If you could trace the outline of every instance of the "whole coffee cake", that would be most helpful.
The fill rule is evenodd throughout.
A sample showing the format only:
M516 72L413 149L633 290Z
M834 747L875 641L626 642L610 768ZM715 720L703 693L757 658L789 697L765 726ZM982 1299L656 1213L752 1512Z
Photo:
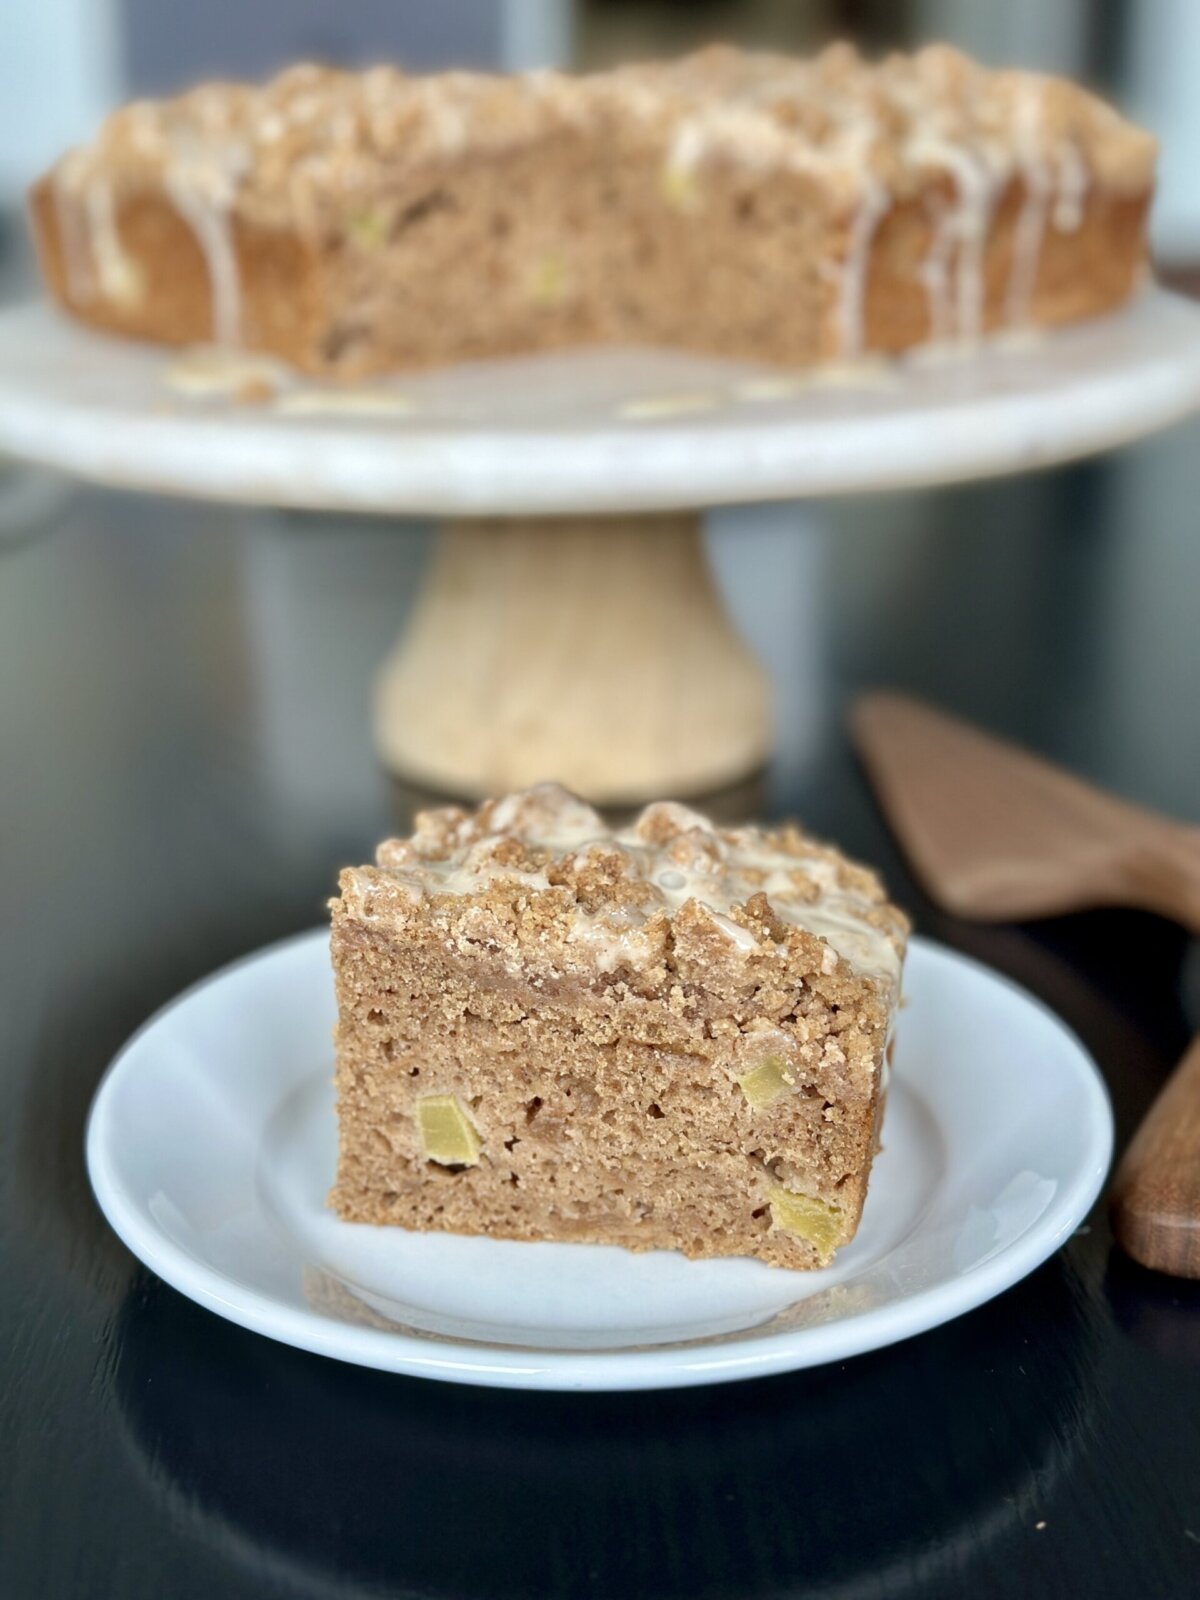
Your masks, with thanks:
M498 1237L609 1242L635 1249L676 1248L691 1256L751 1255L784 1268L823 1266L857 1230L879 1131L907 926L874 875L792 827L721 829L675 802L650 805L627 831L611 832L593 809L557 786L546 785L465 811L453 807L420 814L413 837L382 844L375 865L345 870L332 909L332 949L338 1004L336 1080L340 1151L332 1204L343 1219Z
M176 345L207 341L275 354L309 372L353 375L442 361L594 342L666 344L735 357L803 364L1093 316L1122 303L1139 280L1156 144L1088 91L1061 79L984 68L944 46L870 65L844 45L808 62L717 47L680 61L575 77L560 74L411 76L387 66L356 74L300 65L262 87L213 82L169 101L132 103L109 118L90 145L68 152L31 192L32 214L44 277L61 305L96 327Z

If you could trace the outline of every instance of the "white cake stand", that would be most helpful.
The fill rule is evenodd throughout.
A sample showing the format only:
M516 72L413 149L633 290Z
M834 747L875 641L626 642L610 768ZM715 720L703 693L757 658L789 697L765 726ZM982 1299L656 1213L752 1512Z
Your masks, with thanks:
M771 739L768 691L761 667L729 623L705 562L698 518L703 507L942 483L1058 463L1142 437L1200 408L1200 308L1153 288L1120 315L1049 335L1001 337L969 352L929 349L902 361L827 369L808 376L660 351L598 350L457 367L349 391L329 389L238 358L199 363L88 333L38 305L0 315L0 449L95 481L163 493L286 506L396 514L431 513L445 519L426 586L379 681L375 724L380 753L391 768L428 786L473 795L557 776L600 802L702 792L742 776L763 761ZM229 392L249 386L256 404Z

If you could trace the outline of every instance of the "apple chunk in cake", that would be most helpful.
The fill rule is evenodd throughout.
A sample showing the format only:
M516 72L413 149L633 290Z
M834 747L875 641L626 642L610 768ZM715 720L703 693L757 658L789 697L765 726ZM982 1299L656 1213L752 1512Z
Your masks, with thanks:
M332 1205L347 1220L510 1238L609 1242L635 1249L674 1248L694 1257L748 1254L791 1269L821 1266L856 1232L878 1139L885 1071L908 927L873 875L793 827L721 829L677 803L651 804L628 830L612 832L587 804L548 784L466 811L451 807L419 815L413 837L382 844L375 865L345 870L333 912L332 947L338 999L337 1090L340 1148Z

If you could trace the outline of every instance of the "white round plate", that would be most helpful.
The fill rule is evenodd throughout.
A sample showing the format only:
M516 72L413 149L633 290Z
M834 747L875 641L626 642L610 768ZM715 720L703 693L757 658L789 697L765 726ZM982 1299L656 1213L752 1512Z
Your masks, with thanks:
M691 1262L669 1251L636 1255L615 1247L494 1241L339 1222L324 1205L336 1161L330 1035L334 1010L326 931L319 930L268 948L198 984L148 1022L116 1058L98 1089L87 1132L88 1173L102 1209L127 1246L175 1289L242 1326L302 1348L380 1369L470 1383L543 1389L631 1389L699 1384L759 1376L838 1360L930 1329L986 1301L1030 1272L1069 1236L1100 1191L1111 1153L1112 1122L1105 1090L1082 1046L1042 1004L973 961L918 939L911 950L884 1136L859 1234L828 1270L796 1274L746 1259Z
M797 373L664 351L601 349L491 362L403 376L322 410L330 390L290 381L279 400L252 406L217 396L185 398L169 382L178 355L92 333L38 304L0 314L0 448L102 482L164 492L283 505L400 512L504 514L655 510L929 484L1031 468L1127 442L1175 421L1200 406L1200 308L1153 288L1117 315L1046 335L1002 337L970 350L924 350L905 360Z

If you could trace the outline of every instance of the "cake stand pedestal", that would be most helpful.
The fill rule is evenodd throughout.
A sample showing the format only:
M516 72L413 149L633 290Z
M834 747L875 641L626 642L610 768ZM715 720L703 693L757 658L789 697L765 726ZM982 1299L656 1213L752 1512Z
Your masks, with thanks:
M765 761L770 739L769 687L762 668L731 625L707 564L698 514L678 513L529 519L458 519L442 524L424 591L376 685L375 732L379 751L388 767L435 789L471 795L501 792L563 773L582 792L606 801L633 801L659 792L703 793L734 781Z
M698 508L935 484L1044 466L1139 438L1200 408L1200 309L1154 288L1116 316L1048 335L1001 337L969 351L925 350L906 360L800 374L661 351L592 350L458 367L344 391L268 371L266 403L239 403L247 363L237 356L211 361L200 393L193 365L185 394L178 357L92 334L35 305L0 315L0 449L100 482L176 495L444 519L424 591L379 679L374 724L379 753L391 769L422 784L475 796L554 776L599 802L630 802L663 793L696 794L745 776L769 754L769 703L763 672L730 623L703 556Z

